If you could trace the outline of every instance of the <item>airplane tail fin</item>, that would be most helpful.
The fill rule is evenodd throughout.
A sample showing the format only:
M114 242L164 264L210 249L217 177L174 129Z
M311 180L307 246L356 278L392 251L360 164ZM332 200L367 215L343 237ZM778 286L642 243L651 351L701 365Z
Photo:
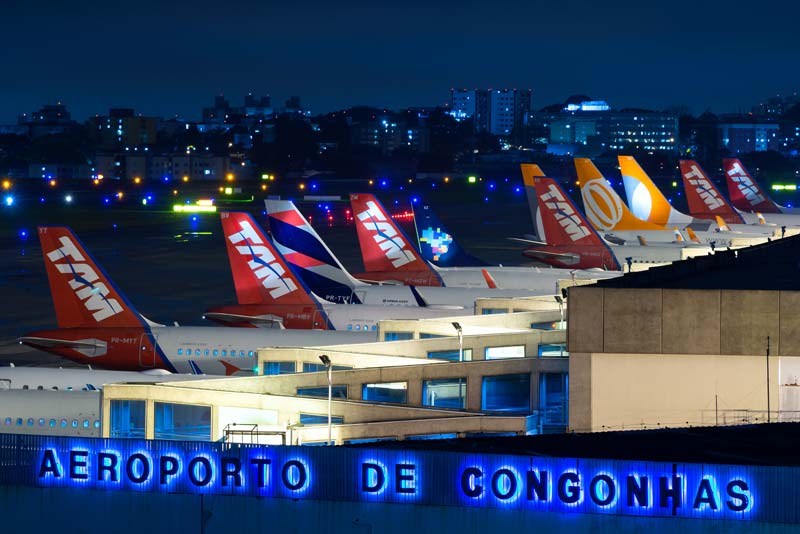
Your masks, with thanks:
M300 304L317 305L308 288L293 272L250 214L242 212L221 212L220 216L237 297L239 304Z
M714 217L721 217L727 222L738 224L745 223L741 217L726 200L700 166L693 160L680 160L680 167L690 213L694 217L706 219Z
M723 159L723 167L728 187L729 194L732 204L738 209L745 212L781 213L780 208L776 204L750 175L738 158Z
M422 204L420 208L414 207L414 214L419 240L419 249L423 258L439 267L468 266L486 266L487 263L466 253L460 246L453 236L439 219L428 204Z
M536 164L521 164L520 166L523 179L523 183L525 190L529 208L535 231L535 236L542 241L546 241L546 236L538 209L538 199L535 184L535 178L545 176L540 167Z
M715 218L719 231L726 232L730 231L730 228L722 218L718 215Z
M365 285L351 276L296 207L292 201L266 199L265 204L271 233L276 248L314 293L324 296L328 300L334 299L349 302L358 301L353 292L357 286Z
M71 230L65 227L52 227L44 226L38 228L39 236L59 328L96 327L146 327L145 321L121 293Z
M698 244L702 242L700 240L698 237L692 229L692 228L688 227L687 226L686 231L691 241Z
M618 156L620 168L629 205L634 215L641 219L655 224L672 226L677 225L686 226L692 222L692 217L675 210L651 179L632 156Z
M581 194L587 218L597 231L658 230L668 230L665 226L638 219L628 208L590 159L586 158L575 158L574 161L581 190Z
M542 214L542 221L548 239L547 245L604 245L603 241L581 214L569 197L557 183L552 178L535 178L538 197L539 209Z
M356 224L358 239L366 272L429 271L437 278L439 276L420 255L409 238L393 220L380 202L372 194L350 194L350 201Z

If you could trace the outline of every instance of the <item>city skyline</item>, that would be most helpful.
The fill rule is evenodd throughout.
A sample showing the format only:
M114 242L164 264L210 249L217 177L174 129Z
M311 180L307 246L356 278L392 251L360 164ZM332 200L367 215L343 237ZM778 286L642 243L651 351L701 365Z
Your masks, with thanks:
M295 94L314 115L363 104L393 109L446 104L451 87L532 88L534 109L563 100L571 94L586 94L608 101L612 106L660 109L683 104L697 115L708 109L720 113L746 110L774 94L788 95L800 86L800 74L790 66L798 50L790 28L800 6L769 1L756 4L740 2L727 3L724 9L680 0L665 6L619 1L598 6L584 0L556 5L511 0L490 5L468 5L452 2L371 5L357 0L348 0L334 5L313 1L297 7L236 0L224 7L204 1L166 6L147 0L132 6L115 6L93 1L82 3L41 2L35 6L8 5L0 26L7 42L3 83L0 87L0 124L14 123L19 115L47 103L64 102L78 120L118 107L132 107L144 115L169 117L178 114L192 121L221 92L236 101L247 93L270 94L276 107Z

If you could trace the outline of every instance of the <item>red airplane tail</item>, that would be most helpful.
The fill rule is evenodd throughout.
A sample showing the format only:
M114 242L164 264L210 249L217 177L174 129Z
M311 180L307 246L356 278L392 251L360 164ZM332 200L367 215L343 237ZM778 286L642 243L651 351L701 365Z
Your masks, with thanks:
M732 159L723 159L723 167L725 174L730 198L733 205L738 209L745 212L774 213L782 213L779 208L751 176L739 160L731 158Z
M220 215L238 302L243 305L258 304L291 304L316 305L317 303L304 283L294 273L260 227L248 213L240 212L222 212Z
M605 246L605 244L581 214L571 200L554 180L546 177L536 177L535 180L538 202L547 243L552 246L567 245L578 245L582 246L593 245Z
M433 272L431 268L420 255L405 233L397 226L380 202L372 194L350 194L350 200L356 224L359 243L366 272L402 272L414 271L418 272L427 271Z
M71 230L65 227L46 227L38 227L39 236L59 328L102 327L144 327L146 324L144 320L110 280Z
M718 217L722 218L725 222L733 224L744 224L743 220L722 195L697 162L690 160L680 160L680 167L690 213L694 217L704 219L714 219Z

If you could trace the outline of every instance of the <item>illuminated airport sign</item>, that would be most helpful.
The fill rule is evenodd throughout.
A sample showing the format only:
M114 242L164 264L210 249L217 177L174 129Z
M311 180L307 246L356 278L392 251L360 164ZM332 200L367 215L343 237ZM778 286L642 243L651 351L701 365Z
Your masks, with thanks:
M511 456L420 451L321 447L263 447L250 445L133 440L72 439L44 437L36 447L25 448L27 472L18 473L18 483L43 487L83 488L107 491L133 491L167 493L197 493L338 501L400 503L443 506L503 508L544 512L606 514L724 519L774 520L775 505L767 515L765 501L786 501L787 510L794 510L791 501L793 479L777 468Z

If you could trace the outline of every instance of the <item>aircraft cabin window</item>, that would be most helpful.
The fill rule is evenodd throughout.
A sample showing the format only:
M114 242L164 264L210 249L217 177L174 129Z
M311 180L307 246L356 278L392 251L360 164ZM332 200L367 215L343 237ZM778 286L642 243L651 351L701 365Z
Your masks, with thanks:
M42 390L44 389L42 385L38 385L40 386L37 386L37 390Z
M253 351L249 351L248 354L249 357L253 357L254 356L254 352Z
M12 423L12 419L9 417L8 416L5 420L5 425L11 425Z
M239 356L242 357L246 356L245 355L245 352L242 350L239 351Z
M17 418L16 422L16 426L22 426L23 424L23 419L21 418Z
M352 330L353 328L352 324L348 324L347 326L347 330Z
M226 357L227 355L227 350L222 350L221 353L222 357Z
M27 426L34 426L34 419L32 418L28 418L27 421Z
M95 420L93 424L94 428L100 429L100 422L99 420Z
M50 419L49 424L50 427L55 427L56 425L56 420L54 419Z
M24 385L23 384L22 389L25 390L29 389L29 386L28 385Z
M201 354L201 350L199 349L195 349L195 356L200 356Z
M83 427L85 428L89 428L90 424L89 420L83 420Z
M205 356L209 356L210 352L209 349L205 349L204 354Z
M45 420L44 418L40 418L38 421L39 426L45 426Z
M183 355L183 350L184 349L181 348L177 349L177 355Z
M213 356L218 356L219 352L217 349L214 349L213 352Z
M66 428L68 423L66 419L61 419L60 424L60 425L62 428Z
M76 420L72 420L72 425L70 425L74 428L77 428L78 426L78 421Z

